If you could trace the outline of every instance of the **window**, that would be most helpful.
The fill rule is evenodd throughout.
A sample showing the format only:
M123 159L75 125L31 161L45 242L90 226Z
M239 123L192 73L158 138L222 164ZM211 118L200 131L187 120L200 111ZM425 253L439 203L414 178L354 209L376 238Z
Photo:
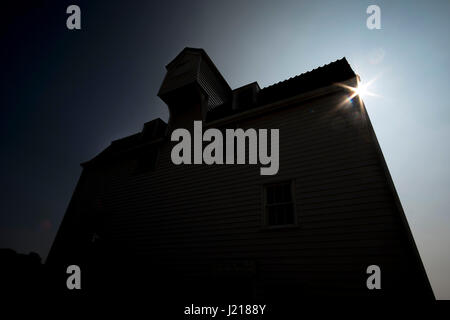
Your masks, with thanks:
M292 181L286 181L282 182L265 185L264 188L265 224L268 226L276 226L293 225L296 223L294 206L292 191Z

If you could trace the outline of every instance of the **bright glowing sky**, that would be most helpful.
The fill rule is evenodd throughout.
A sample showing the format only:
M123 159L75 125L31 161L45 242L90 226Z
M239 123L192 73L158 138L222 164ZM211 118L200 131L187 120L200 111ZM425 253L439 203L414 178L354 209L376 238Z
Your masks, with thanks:
M17 5L16 10L2 12L2 20L8 27L2 28L2 71L2 115L1 186L0 247L11 247L21 252L37 251L45 257L61 220L81 170L78 164L93 157L113 140L139 131L145 122L159 116L167 121L168 111L156 95L164 74L164 66L185 46L204 48L233 89L256 80L263 87L318 67L345 56L363 82L377 78L369 89L380 97L367 96L364 100L437 298L450 298L450 218L449 214L450 166L450 105L445 96L449 93L450 49L450 1L309 1L191 1L181 4L171 1L157 4L105 1L95 4L79 1L82 12L82 31L69 32L65 27L65 9L71 1L42 1L39 5ZM366 25L366 7L375 3L381 7L381 30L367 30Z

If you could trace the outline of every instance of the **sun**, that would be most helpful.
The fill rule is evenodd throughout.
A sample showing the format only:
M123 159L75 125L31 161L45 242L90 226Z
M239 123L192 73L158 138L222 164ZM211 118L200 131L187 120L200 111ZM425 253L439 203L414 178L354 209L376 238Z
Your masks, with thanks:
M366 95L370 95L370 93L368 89L368 83L364 84L360 82L359 84L358 82L358 86L357 88L353 88L354 94L355 96L358 95L362 98L366 96Z
M377 95L369 90L369 88L374 81L376 80L374 79L368 82L361 82L357 76L357 86L355 87L350 86L340 83L339 86L344 88L348 90L350 94L350 96L345 100L349 101L353 100L356 96L357 97L361 100L366 97L371 96L377 96Z
M369 91L369 87L371 83L371 82L364 83L358 80L357 85L356 87L344 86L351 91L351 95L349 98L351 101L354 97L358 96L361 99L374 94Z

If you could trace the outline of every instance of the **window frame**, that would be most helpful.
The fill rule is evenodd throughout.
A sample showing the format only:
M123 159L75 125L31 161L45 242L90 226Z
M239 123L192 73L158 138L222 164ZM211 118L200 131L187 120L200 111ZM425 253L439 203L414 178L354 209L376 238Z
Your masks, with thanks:
M295 193L295 179L281 179L283 180L278 180L267 182L262 184L261 188L262 210L262 223L263 229L275 229L294 228L299 226L298 221L297 207ZM290 183L291 201L293 209L293 223L291 224L269 225L269 219L267 207L268 206L267 201L267 188L271 186L284 184L286 183ZM276 204L282 204L281 202Z

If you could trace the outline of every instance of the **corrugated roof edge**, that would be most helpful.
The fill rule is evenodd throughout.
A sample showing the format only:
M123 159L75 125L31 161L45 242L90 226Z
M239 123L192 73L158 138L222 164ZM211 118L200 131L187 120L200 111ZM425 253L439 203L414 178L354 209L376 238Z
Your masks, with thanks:
M259 103L253 107L256 107L269 103L278 99L282 99L300 92L306 92L335 83L347 80L355 76L356 75L345 57L334 61L324 65L290 78L265 87L259 90L258 96ZM224 104L209 111L207 117L207 121L213 121L228 115L235 114L243 110L231 110L231 107Z
M306 77L307 76L317 72L323 70L328 67L337 63L342 62L346 64L350 70L354 73L350 65L345 57L344 57L340 59L336 59L336 60L313 69L295 76L275 83L262 88L261 87L261 91L271 89L281 85L286 84L291 81Z

